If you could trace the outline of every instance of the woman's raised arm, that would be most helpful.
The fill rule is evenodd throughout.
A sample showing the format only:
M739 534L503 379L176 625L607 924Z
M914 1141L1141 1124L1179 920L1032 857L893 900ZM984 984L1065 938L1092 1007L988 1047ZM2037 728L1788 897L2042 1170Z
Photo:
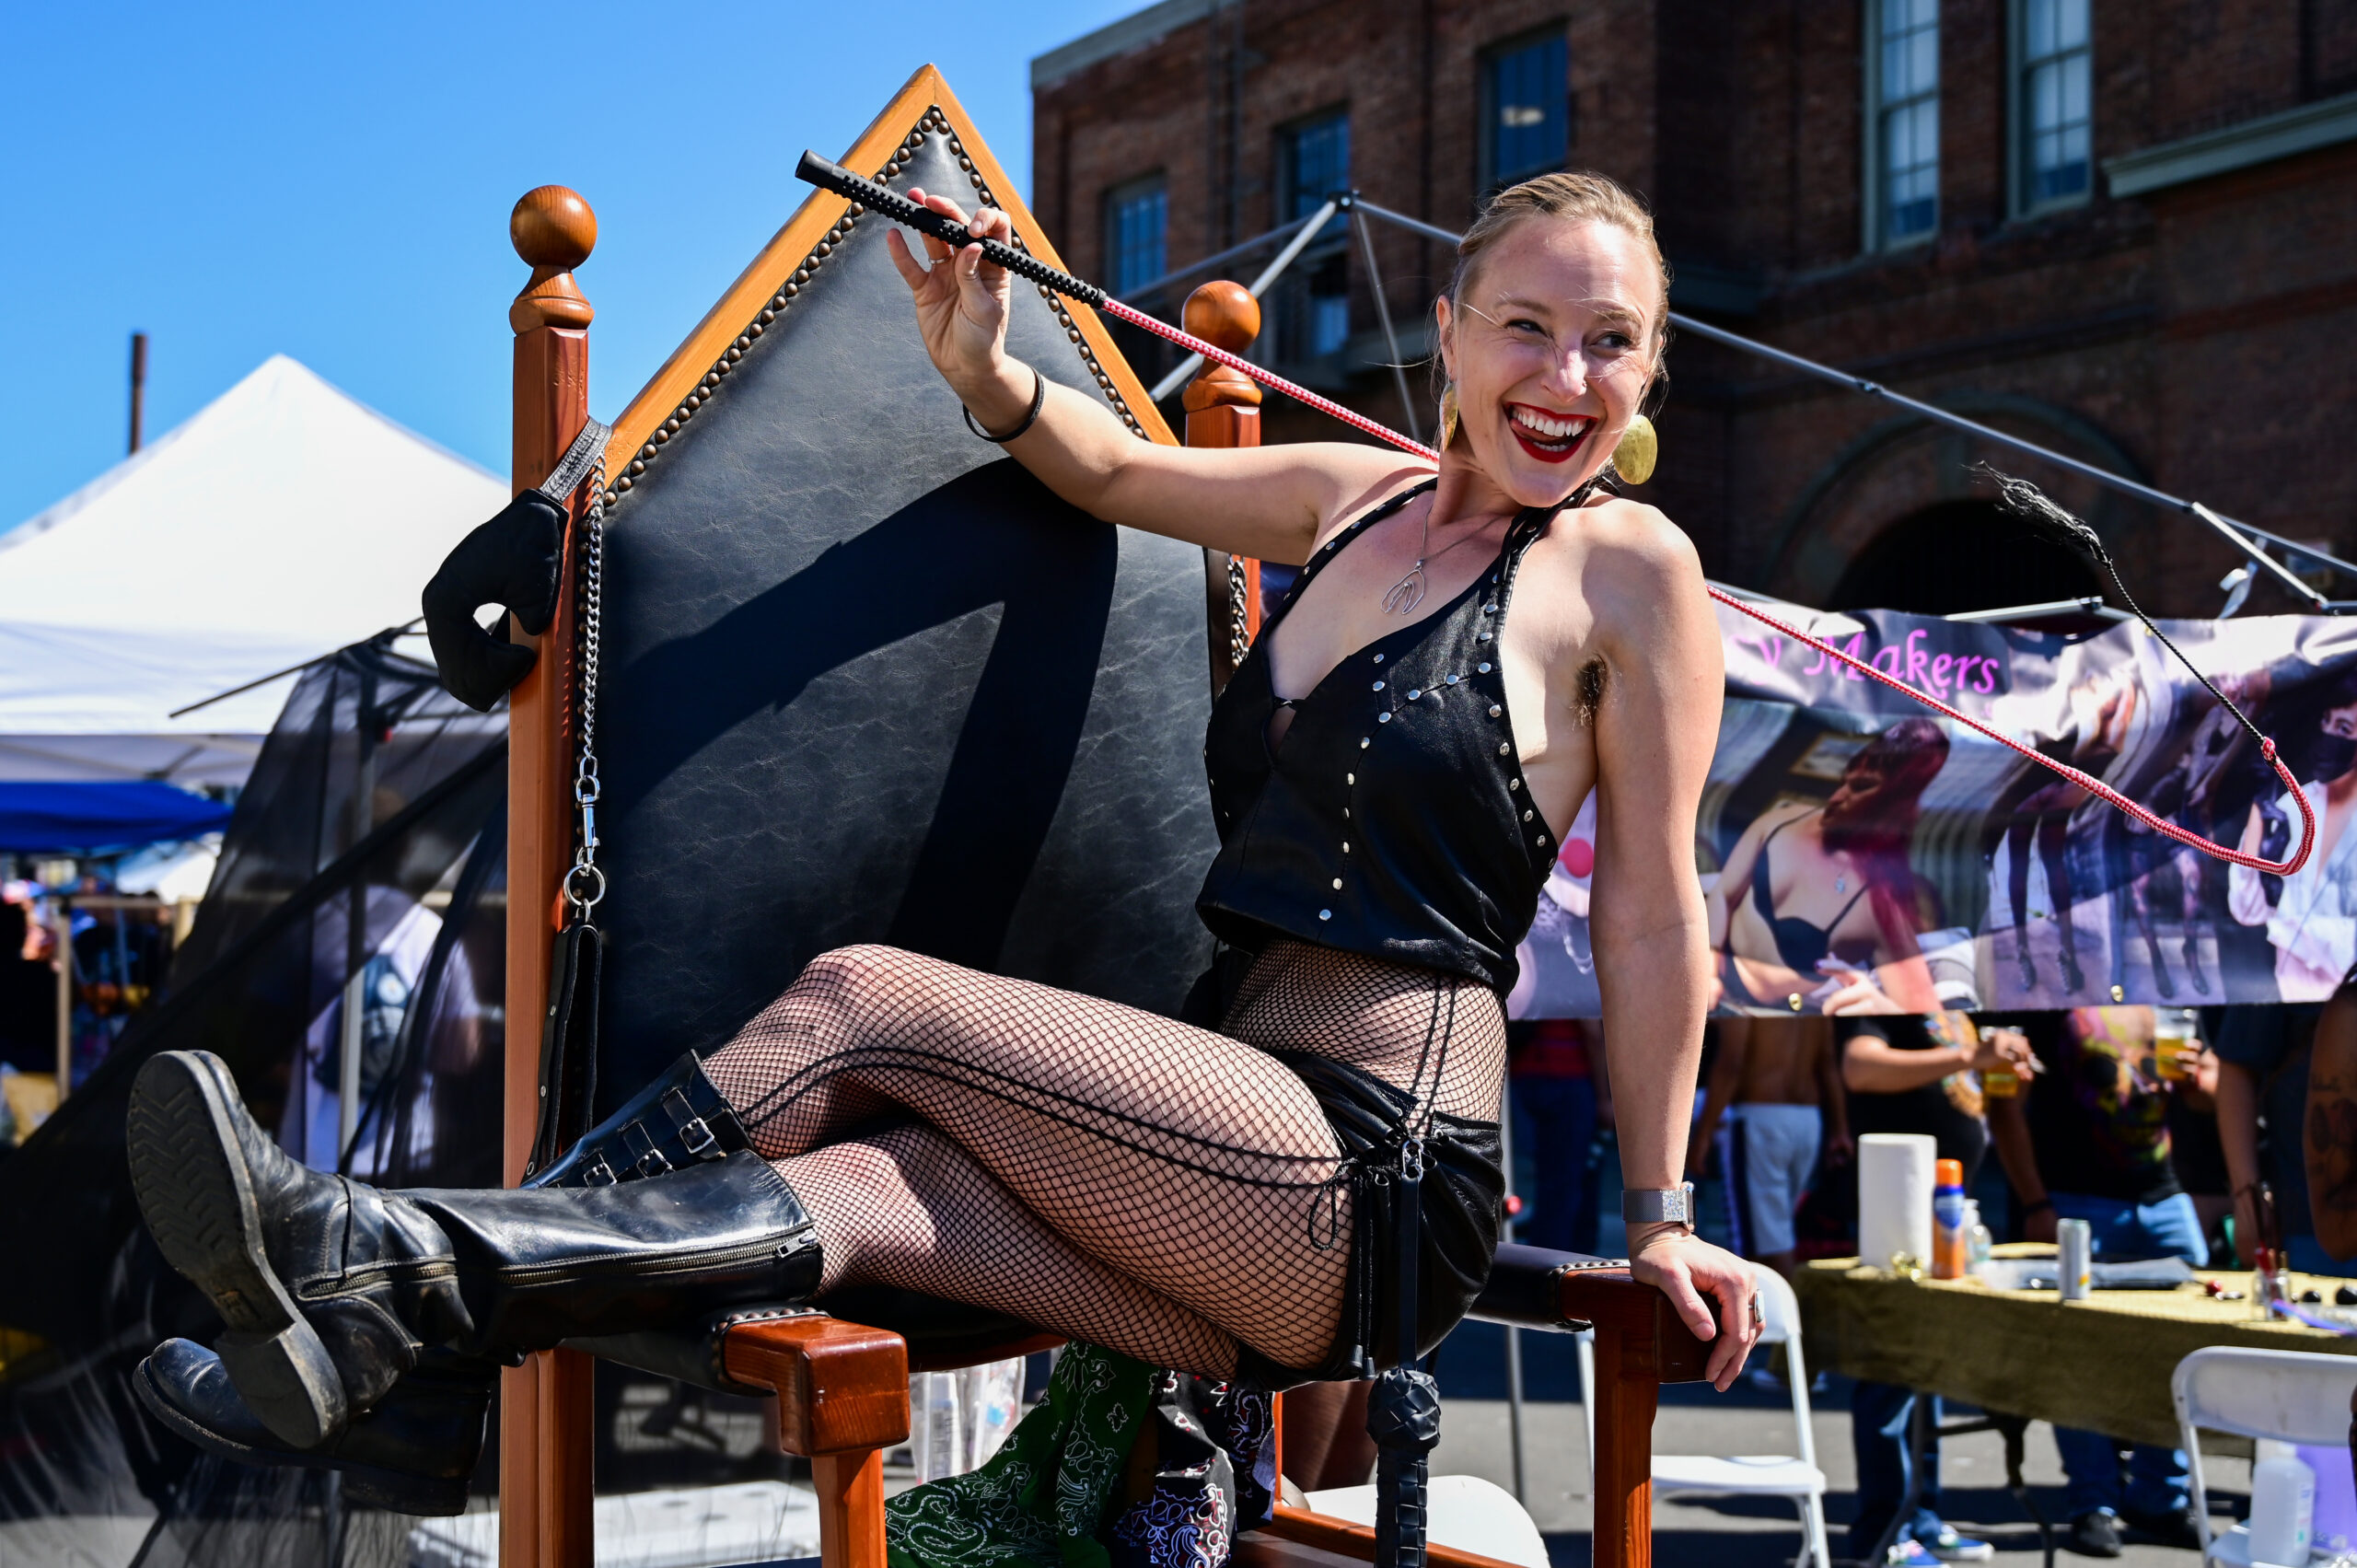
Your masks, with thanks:
M1004 351L1011 283L1005 271L984 261L979 244L957 250L926 236L929 268L919 263L897 226L887 234L893 261L911 288L919 330L930 357L979 425L994 436L1024 427L1038 389L1045 388L1038 416L1004 447L1065 500L1104 520L1251 557L1292 563L1305 562L1327 523L1378 501L1426 470L1421 464L1377 448L1348 443L1307 443L1264 448L1198 449L1140 442L1098 401L1075 390L1035 379L1035 369L1009 359ZM971 220L975 232L995 238L1012 234L1005 214L985 207ZM967 215L948 199L911 190L910 197L964 224Z

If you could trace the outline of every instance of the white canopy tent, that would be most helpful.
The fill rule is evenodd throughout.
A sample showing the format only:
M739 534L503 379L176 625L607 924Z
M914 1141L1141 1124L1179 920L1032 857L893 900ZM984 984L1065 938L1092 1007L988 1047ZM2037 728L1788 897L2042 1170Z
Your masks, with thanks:
M286 692L281 681L172 720L172 711L414 619L421 589L449 548L509 499L504 482L365 407L286 355L275 355L183 424L0 539L0 781L70 782L157 778L189 785L241 782Z

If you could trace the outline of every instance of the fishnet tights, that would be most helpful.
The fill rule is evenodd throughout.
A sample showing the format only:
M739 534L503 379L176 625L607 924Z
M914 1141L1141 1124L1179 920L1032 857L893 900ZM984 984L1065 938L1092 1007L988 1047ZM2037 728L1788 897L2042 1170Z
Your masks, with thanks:
M1344 1293L1351 1235L1346 1188L1336 1244L1313 1246L1311 1230L1341 1164L1334 1135L1305 1085L1260 1048L1314 1051L1417 1090L1420 1106L1482 1119L1495 1116L1504 1058L1504 1015L1486 987L1301 944L1278 943L1256 962L1221 1035L1102 1001L881 947L827 953L705 1066L753 1135L812 1208L829 1253L829 1284L868 1280L970 1302L1188 1371L1232 1371L1236 1339L1288 1365L1318 1361L1336 1336ZM859 1125L899 1111L930 1125L877 1133Z

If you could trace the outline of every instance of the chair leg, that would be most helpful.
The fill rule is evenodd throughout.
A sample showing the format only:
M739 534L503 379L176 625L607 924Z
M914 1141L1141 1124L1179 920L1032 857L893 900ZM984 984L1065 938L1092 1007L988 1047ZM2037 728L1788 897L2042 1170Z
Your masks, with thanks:
M887 1560L883 1482L883 1448L878 1447L812 1457L813 1485L819 1498L821 1568L885 1568Z
M1806 1551L1816 1568L1830 1568L1829 1548L1822 1493L1812 1493L1802 1499L1802 1509L1806 1539Z
M1596 1325L1596 1358L1603 1375L1592 1382L1595 1422L1592 1555L1593 1568L1652 1568L1652 1431L1658 1403L1658 1385L1649 1358L1643 1371L1631 1370L1622 1330L1617 1325Z

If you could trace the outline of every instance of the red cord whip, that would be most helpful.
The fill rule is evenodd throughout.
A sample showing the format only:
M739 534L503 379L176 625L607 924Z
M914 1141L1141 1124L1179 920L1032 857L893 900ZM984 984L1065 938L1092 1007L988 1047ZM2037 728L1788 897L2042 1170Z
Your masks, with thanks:
M999 240L976 238L963 226L807 151L796 171L799 177L878 211L956 248L979 243L991 262L1246 376L1367 435L1436 464L1440 454L1422 443L1166 322ZM2292 876L2307 862L2316 836L2315 810L2268 737L2259 737L2260 754L2284 785L2303 821L2299 845L2289 860L2277 863L2215 842L2154 813L2092 776L2024 744L1864 661L1797 629L1718 587L1706 585L1710 597L2015 752L2124 812L2151 830L2223 862L2275 876Z

